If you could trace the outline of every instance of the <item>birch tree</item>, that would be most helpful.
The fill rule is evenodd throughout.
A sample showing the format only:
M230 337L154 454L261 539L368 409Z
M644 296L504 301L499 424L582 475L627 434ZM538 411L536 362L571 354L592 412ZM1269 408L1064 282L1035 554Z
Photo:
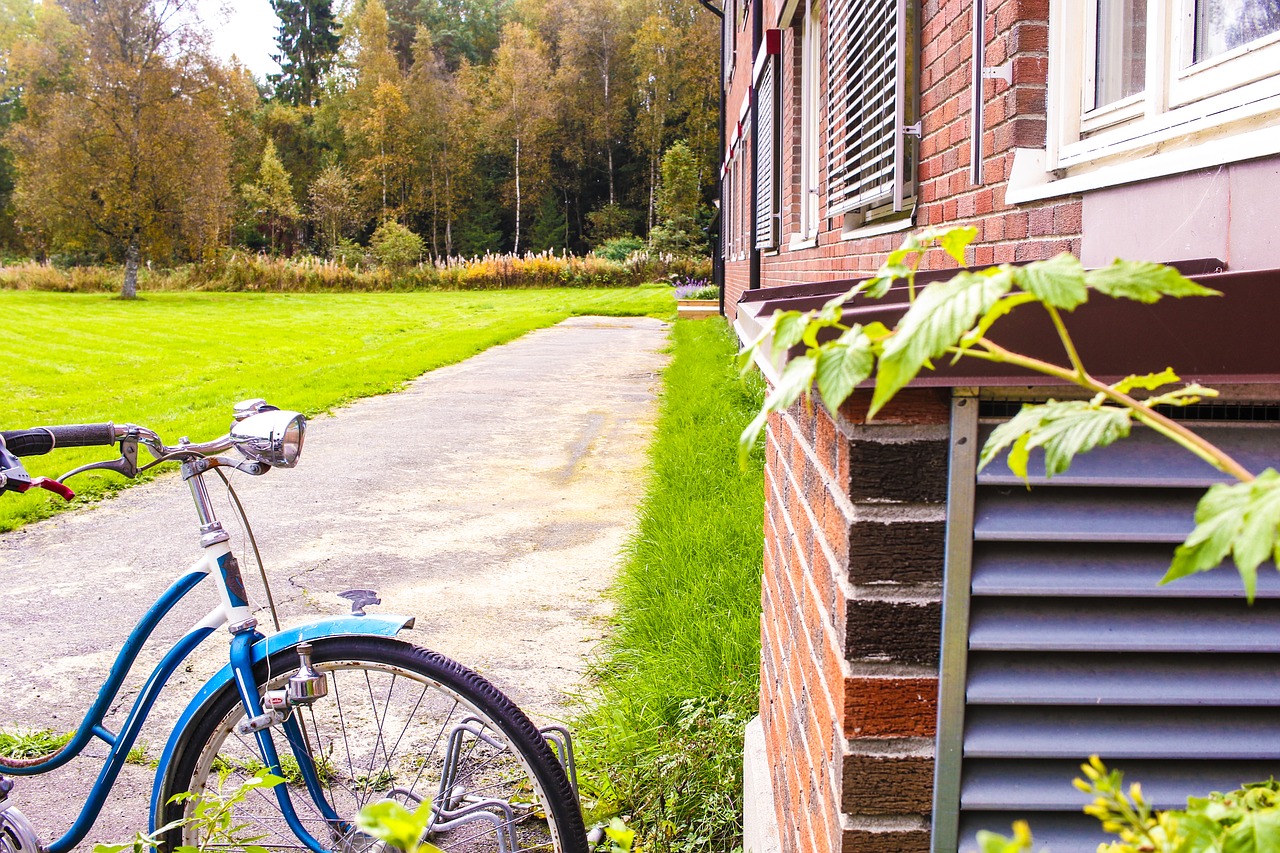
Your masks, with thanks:
M545 46L537 36L522 24L512 23L504 27L502 41L497 50L488 86L487 125L494 139L506 144L506 152L512 156L513 177L509 189L514 201L514 252L519 253L526 196L531 189L540 189L548 177L550 161L549 132L552 126L551 67Z

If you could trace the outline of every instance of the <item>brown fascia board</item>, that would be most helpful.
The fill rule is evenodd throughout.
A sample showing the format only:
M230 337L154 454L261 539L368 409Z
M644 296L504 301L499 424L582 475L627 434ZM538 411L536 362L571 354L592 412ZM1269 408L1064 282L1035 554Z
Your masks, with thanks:
M1097 296L1064 317L1085 366L1098 378L1112 382L1126 375L1159 372L1170 366L1185 380L1210 384L1255 384L1280 382L1280 269L1227 272L1196 272L1205 269L1222 269L1221 262L1211 259L1175 264L1197 282L1221 292L1222 297L1166 298L1153 305ZM809 310L850 289L857 279L752 290L739 303L737 328L742 341L754 340L761 327L760 319L780 310ZM1047 313L1027 305L997 323L989 334L992 340L1010 350L1060 364L1068 361ZM912 386L1007 386L1055 384L1040 375L976 359L962 359L954 365L940 361L935 371L924 371ZM898 284L880 301L857 296L845 309L845 323L881 321L892 328L907 310L906 285ZM781 363L761 366L774 379ZM928 275L930 279L948 278L955 270ZM791 354L804 352L799 346Z

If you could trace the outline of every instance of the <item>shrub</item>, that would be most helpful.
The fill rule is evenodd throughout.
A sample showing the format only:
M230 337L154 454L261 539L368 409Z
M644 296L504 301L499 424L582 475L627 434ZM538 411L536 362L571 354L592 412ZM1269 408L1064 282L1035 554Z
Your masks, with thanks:
M607 204L587 214L588 229L593 245L598 246L612 239L626 236L632 233L638 218L637 213L615 204Z
M370 247L381 265L395 271L400 271L418 262L424 254L425 246L421 237L393 220L387 220L382 223L374 233L370 241Z
M633 236L624 236L607 239L593 250L594 255L610 260L620 262L624 261L632 254L645 248L645 243L641 238Z
M331 249L330 256L334 262L350 269L357 269L362 266L371 266L372 262L365 248L349 238L340 238Z

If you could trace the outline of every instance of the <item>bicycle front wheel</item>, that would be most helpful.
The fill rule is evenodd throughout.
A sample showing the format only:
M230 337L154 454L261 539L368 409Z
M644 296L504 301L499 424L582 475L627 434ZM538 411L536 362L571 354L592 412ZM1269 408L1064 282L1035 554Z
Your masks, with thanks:
M354 829L354 815L364 804L392 799L412 811L425 799L432 802L432 817L425 840L450 853L489 853L493 851L548 851L585 853L587 846L579 806L563 768L540 732L507 697L478 675L444 656L395 639L378 637L336 637L313 640L312 666L326 675L328 695L294 711L306 737L329 808L312 801L285 738L276 728L275 739L293 804L306 830L332 850L355 853L388 848ZM183 736L162 786L166 822L190 816L194 804L168 803L170 796L185 791L230 793L263 767L254 738L235 731L245 714L233 685L211 698ZM281 815L274 791L257 789L234 808L234 823L245 825L238 836L272 851L305 849ZM297 651L287 648L259 665L258 682L266 689L281 688L298 667ZM197 824L190 822L169 832L166 846L208 845Z

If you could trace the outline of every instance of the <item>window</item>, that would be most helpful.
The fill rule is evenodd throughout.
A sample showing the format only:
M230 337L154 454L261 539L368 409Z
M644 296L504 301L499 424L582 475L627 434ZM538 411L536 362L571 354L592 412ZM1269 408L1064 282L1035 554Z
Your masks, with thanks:
M829 97L828 128L828 199L830 215L846 214L846 226L855 226L903 211L914 194L915 140L919 136L915 90L915 3L910 0L834 0L830 3L829 44L827 75Z
M1181 151L1187 168L1198 168L1184 153L1202 143L1256 130L1273 121L1280 108L1280 4L1274 0L1091 0L1054 3L1051 10L1050 135L1046 168L1076 175L1117 161ZM1275 153L1245 146L1235 154L1239 158ZM1280 135L1265 143L1280 151Z
M733 75L736 58L736 30L734 24L736 20L736 0L725 0L722 19L721 18L723 55L722 60L722 84L727 87Z
M778 169L780 141L777 131L778 99L778 57L781 46L781 33L777 30L768 30L765 34L765 41L755 63L755 80L754 89L758 152L755 195L755 249L772 250L778 248L778 236L781 213L778 185Z
M820 93L819 71L820 43L819 11L812 4L807 2L801 22L801 31L798 39L800 67L800 101L798 114L800 157L797 183L798 227L795 236L798 241L816 240L819 221L819 186L818 153Z

